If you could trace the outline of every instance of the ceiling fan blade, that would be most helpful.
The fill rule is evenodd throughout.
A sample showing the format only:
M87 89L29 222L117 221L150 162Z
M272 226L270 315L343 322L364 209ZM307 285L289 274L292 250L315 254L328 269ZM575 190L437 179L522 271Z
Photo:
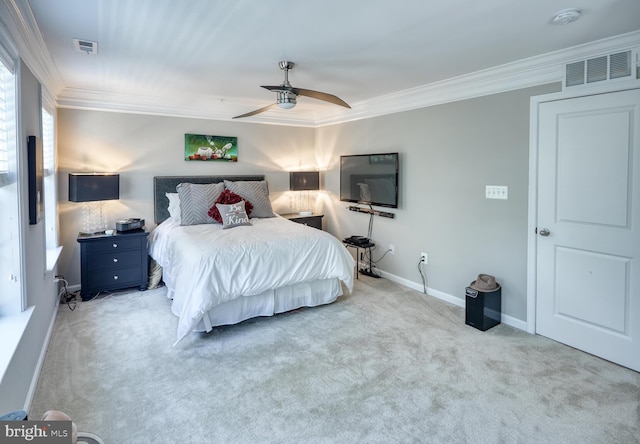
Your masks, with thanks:
M274 103L259 109L237 116L233 117L233 119L249 117L266 111L277 105L277 103Z
M296 104L296 96L305 96L324 101L347 108L352 108L345 101L334 95L317 91L292 87L288 79L288 72L292 69L295 63L287 61L283 61L279 63L280 69L284 71L284 81L280 85L274 86L261 86L272 92L276 92L278 96L276 104L239 116L233 118L248 117L264 111L275 105L277 105L284 109L288 109L293 108Z
M277 91L275 92L282 91L287 91L291 92L295 89L290 86L280 85L276 86L260 86L268 90L273 91Z
M351 108L350 105L338 97L334 95L326 93L305 89L297 88L292 88L291 91L297 95L310 97L316 99L325 101L341 106L348 108Z

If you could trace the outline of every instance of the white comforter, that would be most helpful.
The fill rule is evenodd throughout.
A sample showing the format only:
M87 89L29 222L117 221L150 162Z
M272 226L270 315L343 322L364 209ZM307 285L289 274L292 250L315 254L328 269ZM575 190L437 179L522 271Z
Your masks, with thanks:
M149 253L163 268L163 277L172 294L174 307L179 310L178 341L186 336L209 310L218 305L236 298L260 294L268 290L298 283L338 277L352 292L355 261L345 247L338 239L325 232L286 220L280 217L265 219L251 219L252 226L241 226L224 230L220 224L181 226L170 218L158 226L149 236Z

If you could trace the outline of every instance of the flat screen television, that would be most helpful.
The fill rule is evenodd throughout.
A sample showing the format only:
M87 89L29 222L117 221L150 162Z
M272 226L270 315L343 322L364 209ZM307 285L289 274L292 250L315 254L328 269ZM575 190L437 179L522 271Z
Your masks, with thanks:
M370 154L342 155L340 159L340 200L342 201L394 208L398 208L398 192L399 158L398 153L384 153L382 154Z

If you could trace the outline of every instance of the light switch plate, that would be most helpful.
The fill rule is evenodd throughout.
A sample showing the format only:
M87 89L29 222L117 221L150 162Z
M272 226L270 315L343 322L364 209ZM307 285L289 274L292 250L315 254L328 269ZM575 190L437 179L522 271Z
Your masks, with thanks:
M508 200L508 186L504 186L486 185L485 194L486 199L497 199Z

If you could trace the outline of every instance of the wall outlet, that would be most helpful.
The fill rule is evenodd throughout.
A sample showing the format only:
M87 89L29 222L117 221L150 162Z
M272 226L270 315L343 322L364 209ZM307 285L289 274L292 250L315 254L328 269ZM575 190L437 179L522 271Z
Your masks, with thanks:
M393 255L395 254L395 246L392 244L390 244L388 249L390 254Z
M421 252L420 257L420 263L427 264L428 264L428 254L424 252Z

